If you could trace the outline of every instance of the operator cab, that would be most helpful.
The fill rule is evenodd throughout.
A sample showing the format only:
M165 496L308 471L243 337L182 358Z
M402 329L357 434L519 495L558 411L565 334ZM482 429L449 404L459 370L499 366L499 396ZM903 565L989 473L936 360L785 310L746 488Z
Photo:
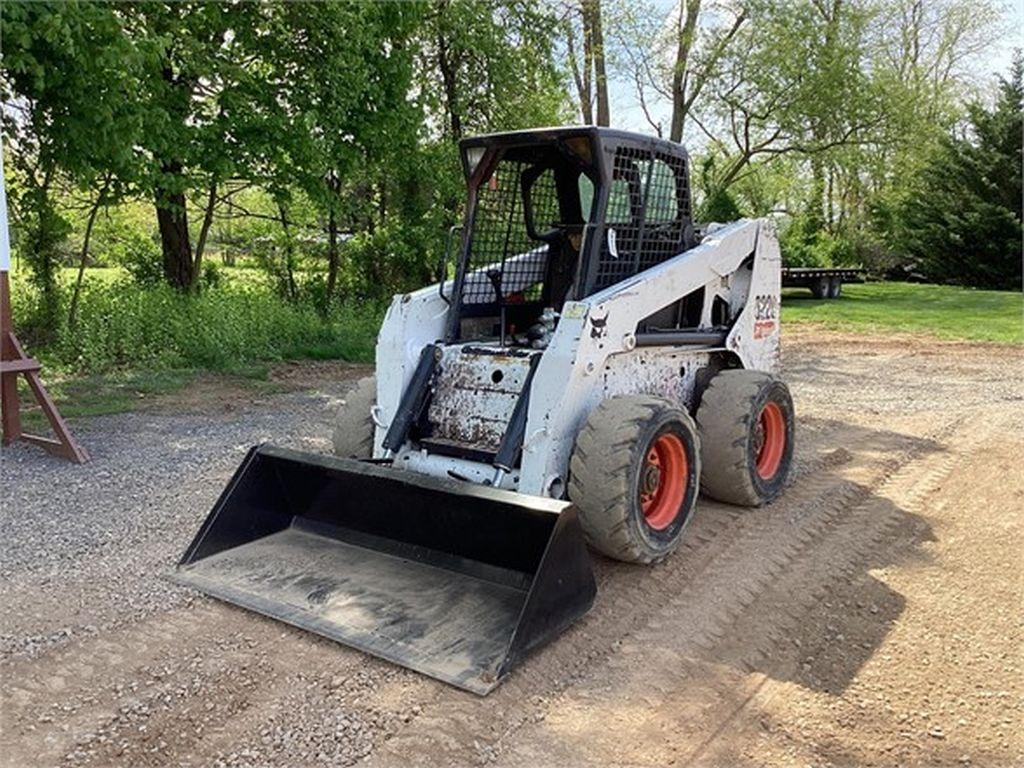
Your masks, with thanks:
M553 331L564 301L586 297L682 252L695 244L690 208L687 155L682 145L604 128L584 127L531 130L469 138L460 143L468 196L446 341L498 341L500 346L543 348Z

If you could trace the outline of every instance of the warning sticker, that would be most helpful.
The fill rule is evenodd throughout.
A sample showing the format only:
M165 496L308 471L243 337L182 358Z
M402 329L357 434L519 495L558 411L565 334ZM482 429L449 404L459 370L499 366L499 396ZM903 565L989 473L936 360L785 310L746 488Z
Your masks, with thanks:
M586 316L588 307L586 304L579 302L565 302L561 316L570 319L581 319Z

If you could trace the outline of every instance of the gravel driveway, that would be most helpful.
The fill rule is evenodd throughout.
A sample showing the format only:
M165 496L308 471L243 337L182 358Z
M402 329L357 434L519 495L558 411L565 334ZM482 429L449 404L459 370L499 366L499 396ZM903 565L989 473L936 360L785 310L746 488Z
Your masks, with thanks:
M223 413L176 413L166 404L157 411L96 418L76 426L77 437L87 446L93 461L77 467L20 443L3 449L4 509L0 535L3 545L0 594L6 612L0 654L38 653L57 641L80 637L190 601L193 596L160 578L177 560L249 447L267 441L309 451L329 451L330 415L349 382L345 378L319 391L285 394ZM354 367L343 374L350 378L364 371Z
M785 366L798 410L798 458L790 489L771 506L746 511L702 499L684 546L666 562L649 569L594 559L600 594L592 613L530 659L484 700L298 630L203 597L164 580L249 446L264 440L313 452L329 450L329 412L360 369L347 369L310 391L263 397L252 403L176 412L172 408L91 419L74 426L94 460L78 468L21 445L3 450L3 517L0 523L0 670L4 683L0 762L6 765L367 765L638 766L693 765L1024 765L1020 547L1024 491L1019 459L1024 453L1024 357L1019 349L802 331L786 335Z

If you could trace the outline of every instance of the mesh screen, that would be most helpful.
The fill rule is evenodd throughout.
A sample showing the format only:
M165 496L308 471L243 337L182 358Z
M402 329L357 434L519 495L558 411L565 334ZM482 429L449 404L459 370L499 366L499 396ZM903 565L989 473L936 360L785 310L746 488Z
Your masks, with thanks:
M499 270L505 300L515 293L514 302L539 297L547 266L548 244L530 237L527 229L521 180L522 174L533 166L524 161L501 161L490 179L480 187L470 243L468 270ZM540 174L530 187L531 205L535 232L546 232L559 222L559 212L554 173L549 168ZM492 282L482 275L467 277L461 298L465 305L495 303L495 296ZM535 256L525 256L533 251Z
M685 247L685 233L690 214L690 205L687 191L685 159L635 148L623 147L616 151L606 216L606 231L600 250L594 290L599 290L619 282L680 253Z

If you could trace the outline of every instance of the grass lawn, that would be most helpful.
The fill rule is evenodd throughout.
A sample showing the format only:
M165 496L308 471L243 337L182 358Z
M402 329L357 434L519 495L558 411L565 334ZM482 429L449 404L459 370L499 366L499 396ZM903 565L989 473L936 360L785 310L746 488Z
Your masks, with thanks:
M1020 344L1024 339L1024 295L1014 292L973 290L949 286L902 283L867 283L863 284L844 284L842 297L838 300L814 300L807 289L786 289L783 293L782 319L784 324L815 323L834 329L869 332L886 331L929 334L939 338Z
M258 393L276 392L277 386L267 380L268 366L256 363L233 367L215 374L198 369L137 370L75 376L63 376L43 368L44 382L65 418L76 418L104 415L132 411L198 383L225 387L231 385ZM26 430L47 433L49 428L23 378L19 377L19 391L22 407L22 422Z

